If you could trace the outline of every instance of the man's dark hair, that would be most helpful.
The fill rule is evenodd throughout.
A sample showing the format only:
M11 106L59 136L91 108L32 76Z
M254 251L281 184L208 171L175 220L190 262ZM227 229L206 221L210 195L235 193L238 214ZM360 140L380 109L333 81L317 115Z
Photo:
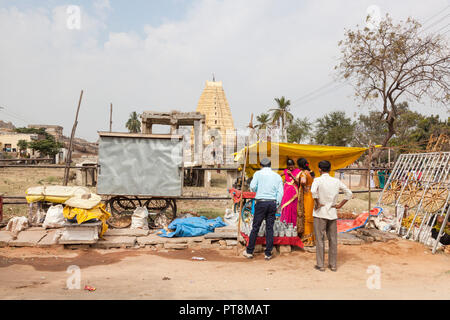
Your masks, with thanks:
M318 167L324 172L329 172L331 169L331 164L330 162L326 160L323 160L319 162Z
M266 158L263 158L260 163L262 167L271 167L271 163L270 159Z

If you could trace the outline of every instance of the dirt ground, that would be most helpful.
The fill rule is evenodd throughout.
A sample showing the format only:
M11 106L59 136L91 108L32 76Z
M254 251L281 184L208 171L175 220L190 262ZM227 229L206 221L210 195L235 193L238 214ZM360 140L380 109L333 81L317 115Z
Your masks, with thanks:
M358 246L340 245L338 251L338 272L333 272L328 269L323 273L313 269L315 262L315 254L298 249L288 254L276 255L271 261L265 261L260 253L252 261L236 255L236 250L202 249L192 249L176 251L153 251L148 249L70 250L59 248L0 248L0 299L174 299L217 299L222 300L237 299L241 300L266 299L272 300L335 299L450 299L450 256L443 253L432 255L430 250L418 243L405 240L399 240L386 243L377 242ZM72 276L66 269L73 264L80 268L81 289L67 289L67 279ZM371 271L379 266L380 285L378 290ZM83 290L85 285L95 287L96 291ZM204 257L206 261L191 260L193 256ZM369 289L368 283L376 286Z

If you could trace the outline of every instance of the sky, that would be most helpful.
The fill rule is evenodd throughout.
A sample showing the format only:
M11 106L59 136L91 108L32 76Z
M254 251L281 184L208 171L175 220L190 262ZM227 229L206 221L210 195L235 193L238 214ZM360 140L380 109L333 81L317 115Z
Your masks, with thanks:
M274 98L284 96L292 102L291 110L295 117L307 117L314 120L332 111L342 110L352 117L368 112L369 106L359 106L350 85L335 83L335 68L339 55L338 41L343 39L344 29L364 25L368 11L375 9L383 16L388 12L396 22L411 16L422 22L429 32L440 31L449 36L450 0L349 1L255 0L125 0L62 1L0 0L0 120L12 121L16 127L31 124L63 125L65 135L70 136L81 90L83 94L77 127L76 136L95 142L98 137L97 131L109 131L109 107L113 103L113 131L126 132L125 124L131 112L180 110L188 113L195 110L206 81L214 74L216 81L222 81L236 127L243 128L249 123L251 114L258 115L275 106ZM410 103L411 108L424 114L438 114L443 118L448 117L448 107L438 103Z

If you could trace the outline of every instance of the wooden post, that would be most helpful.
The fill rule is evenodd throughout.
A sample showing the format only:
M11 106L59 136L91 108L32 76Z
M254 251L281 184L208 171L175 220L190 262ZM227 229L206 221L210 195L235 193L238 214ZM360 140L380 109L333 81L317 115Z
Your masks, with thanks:
M241 235L240 232L241 218L241 214L243 206L243 196L244 188L245 176L246 164L249 151L249 137L246 137L245 146L245 152L243 168L241 179L241 194L239 210L238 215L238 221L237 236L236 255L239 255L239 239ZM249 126L251 128L253 128L253 122L252 124L253 117L253 113L251 116L251 120Z
M110 105L110 127L109 131L112 132L112 114L113 110L112 103Z
M83 94L83 90L81 90L81 92L80 96L77 110L74 124L72 130L70 139L69 143L68 156L67 154L66 165L64 175L64 180L62 185L67 186L69 178L70 167L72 155L72 149L73 141L78 121L78 116L81 103Z
M239 210L238 215L238 221L237 236L237 240L236 253L238 256L239 252L239 239L241 235L240 232L241 218L241 214L243 206L243 196L244 188L245 174L247 158L248 153L249 149L249 145L246 141L245 146L245 152L243 168L241 179L241 194Z

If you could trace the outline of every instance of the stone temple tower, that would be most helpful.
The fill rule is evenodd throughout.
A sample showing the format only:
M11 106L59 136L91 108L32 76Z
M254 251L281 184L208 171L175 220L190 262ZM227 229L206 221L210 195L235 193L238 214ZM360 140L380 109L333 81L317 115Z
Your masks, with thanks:
M230 107L226 98L224 90L221 81L206 81L206 85L200 97L196 111L205 115L205 121L206 131L211 131L215 129L219 130L224 144L227 144L231 141L226 141L226 133L230 134L235 132L235 129Z

